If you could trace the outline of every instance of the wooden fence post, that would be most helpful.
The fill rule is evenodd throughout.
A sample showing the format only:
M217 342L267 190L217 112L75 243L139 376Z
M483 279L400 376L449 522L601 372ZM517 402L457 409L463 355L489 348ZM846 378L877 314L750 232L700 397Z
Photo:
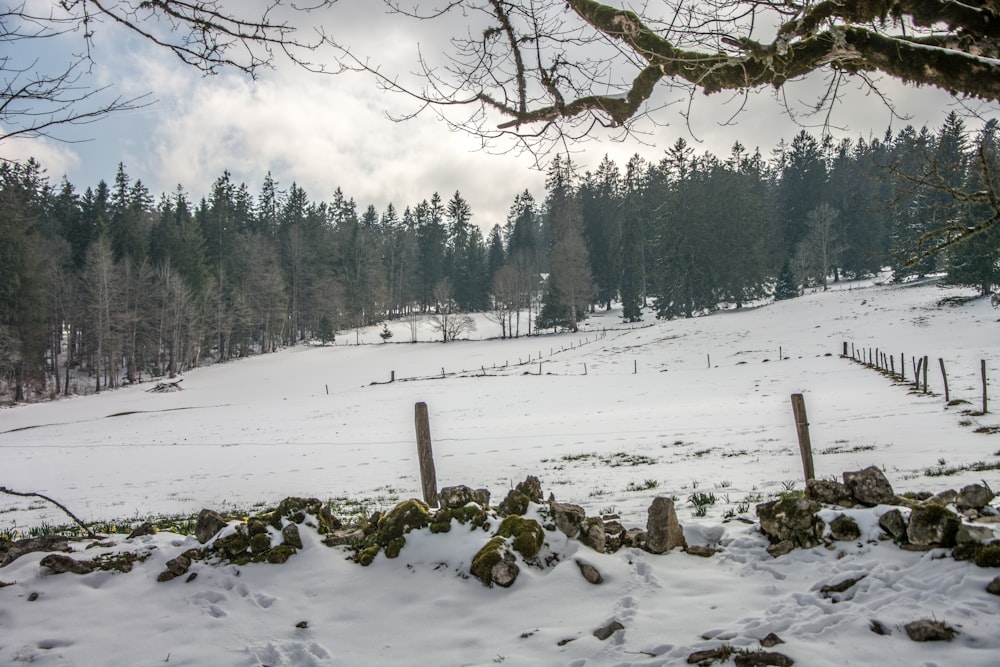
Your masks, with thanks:
M943 358L939 358L939 363L944 387L945 401L946 403L950 402L950 398L948 382L946 373L945 364Z
M431 507L438 507L438 502L436 475L431 444L431 439L427 403L418 401L415 405L415 424L422 489L424 501Z
M808 421L805 406L803 394L792 394L791 398L804 474L806 482L815 478Z
M905 375L905 353L901 353L901 357L900 378L902 382L906 382Z
M923 393L927 394L928 390L928 374L929 358L925 355L923 359Z
M984 358L981 362L982 391L982 410L983 414L987 414L987 382L986 361Z
M848 344L845 340L843 343L843 352L842 356L847 357L848 355Z

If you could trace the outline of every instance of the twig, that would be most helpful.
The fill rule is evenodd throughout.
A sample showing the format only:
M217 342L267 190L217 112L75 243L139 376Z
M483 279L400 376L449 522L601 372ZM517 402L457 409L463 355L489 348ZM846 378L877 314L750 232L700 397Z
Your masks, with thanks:
M39 493L31 492L19 492L11 490L4 486L0 486L0 493L5 493L11 495L23 497L37 497L45 500L55 505L65 512L70 517L85 531L88 537L98 539L97 535L66 507L61 503L49 497Z

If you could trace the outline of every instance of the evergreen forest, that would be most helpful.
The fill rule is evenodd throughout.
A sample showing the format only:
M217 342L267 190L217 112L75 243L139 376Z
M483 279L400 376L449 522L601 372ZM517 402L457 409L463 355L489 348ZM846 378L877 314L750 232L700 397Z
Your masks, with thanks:
M208 194L193 202L184 186L156 197L121 164L112 181L79 187L65 179L55 184L36 160L0 162L0 395L19 401L70 393L84 377L87 392L179 373L196 366L266 353L305 341L329 342L366 326L394 319L408 320L414 341L419 321L436 317L445 343L463 333L464 313L483 312L509 337L575 328L594 309L620 304L624 319L691 317L721 309L798 296L804 288L875 275L888 266L896 282L942 273L948 283L972 286L986 296L1000 283L1000 231L992 223L1000 209L972 192L997 196L997 122L972 133L954 112L937 130L908 126L879 138L836 141L802 131L764 155L737 142L725 156L697 152L680 138L654 163L636 155L622 166L605 157L594 170L581 173L565 155L552 158L541 199L526 191L514 195L506 222L484 233L462 193L379 209L361 206L338 188L327 201L314 200L294 182L285 187L268 172L258 192L222 173L212 184L186 184ZM946 241L955 229L984 229L957 244Z

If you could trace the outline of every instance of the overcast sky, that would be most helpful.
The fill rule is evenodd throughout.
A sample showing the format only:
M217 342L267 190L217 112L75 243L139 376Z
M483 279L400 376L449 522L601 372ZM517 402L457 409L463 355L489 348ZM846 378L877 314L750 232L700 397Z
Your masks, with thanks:
M457 189L471 205L475 221L485 229L504 221L515 194L526 189L542 197L544 174L534 169L532 157L486 153L476 138L453 132L430 114L398 124L385 116L414 109L413 100L380 91L370 76L360 74L318 75L282 66L254 81L233 72L207 77L181 63L173 56L106 24L97 28L94 79L126 97L149 93L156 103L141 110L121 113L96 124L59 130L60 137L83 143L62 143L49 140L11 140L0 147L5 157L36 156L56 183L65 174L80 192L102 179L112 183L118 162L124 162L131 178L141 179L156 196L181 184L194 202L206 195L211 184L226 168L256 196L268 170L284 189L295 181L314 201L329 200L337 186L356 200L360 211L372 203L381 212L390 201L401 211L439 192L446 201ZM782 137L788 141L801 129L769 91L754 96L730 126L723 124L743 103L727 94L694 97L690 124L681 114L688 101L664 88L659 93L662 102L678 101L656 114L657 125L641 140L617 142L602 138L575 147L574 161L583 168L594 168L605 153L623 167L633 152L655 161L680 137L698 150L725 155L736 140L767 155ZM380 3L350 1L332 9L337 37L371 53L388 71L405 73L412 68L418 50L440 49L447 25L422 22L387 22ZM899 110L912 116L909 122L895 118L876 96L860 94L851 86L833 115L836 136L881 137L888 126L898 130L908 122L938 128L954 102L947 94L928 89L914 90L888 81L885 86ZM793 104L808 99L821 83L817 80L784 91Z

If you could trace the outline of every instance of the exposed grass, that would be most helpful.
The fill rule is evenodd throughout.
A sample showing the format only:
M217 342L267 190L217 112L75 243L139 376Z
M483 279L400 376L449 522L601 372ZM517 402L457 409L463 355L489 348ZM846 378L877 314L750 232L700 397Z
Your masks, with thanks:
M645 479L642 483L630 482L625 490L629 492L642 491L655 489L659 486L659 482L654 479Z
M951 476L965 471L980 472L995 470L1000 470L1000 462L992 462L980 461L965 465L957 465L947 466L939 459L939 465L935 467L925 469L924 474L930 477L947 476Z

